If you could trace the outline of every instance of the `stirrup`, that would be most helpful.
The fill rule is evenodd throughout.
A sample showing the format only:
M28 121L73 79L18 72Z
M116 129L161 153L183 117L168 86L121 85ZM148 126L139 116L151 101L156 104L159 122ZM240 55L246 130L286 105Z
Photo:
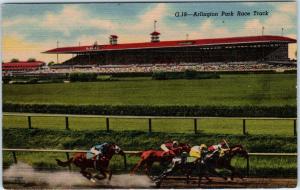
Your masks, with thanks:
M93 163L94 169L98 170L97 169L97 160L94 160Z

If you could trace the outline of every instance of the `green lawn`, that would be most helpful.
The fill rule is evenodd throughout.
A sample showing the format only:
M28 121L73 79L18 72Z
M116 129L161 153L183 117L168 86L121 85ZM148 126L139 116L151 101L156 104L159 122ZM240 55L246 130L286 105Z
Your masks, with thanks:
M56 83L54 84L13 85L3 84L3 103L26 103L49 104L69 104L114 105L225 105L229 106L250 105L264 105L269 106L296 105L296 74L244 74L242 75L221 75L221 79L189 80L166 80L162 81L154 80L148 80L144 77L140 80L122 79L121 81L101 82Z
M161 143L169 139L176 139L193 144L205 143L209 145L218 142L225 137L231 144L242 144L251 152L296 152L296 137L293 137L293 120L246 120L248 136L242 135L243 120L223 119L202 119L197 121L199 134L194 135L194 121L190 119L174 119L170 120L164 119L152 119L152 134L148 134L148 119L110 119L110 133L105 132L106 128L106 122L104 118L69 118L70 131L65 130L65 119L61 117L31 117L32 128L36 128L29 131L27 118L18 116L3 116L3 146L9 148L87 149L96 142L114 141L126 150L143 150L154 147L158 148ZM3 85L3 103L66 104L117 105L213 105L240 106L244 105L273 106L296 105L296 74L245 74L243 75L221 75L221 79L191 80L173 80L159 81L148 78L120 78L120 81L101 82L40 84L28 85ZM250 174L257 176L296 176L297 161L296 157L251 157L250 164ZM16 153L19 160L30 164L37 168L57 168L54 158L65 159L66 154L48 153ZM121 157L115 157L112 162L112 168L116 170L121 169L124 173ZM3 164L5 168L13 162L11 153L3 152ZM232 162L245 172L245 160L237 159ZM130 169L138 160L137 156L129 156L128 161Z
M293 136L293 120L247 120L246 122L247 132L251 135L267 134L272 135L289 136ZM197 128L200 133L213 134L228 134L237 135L242 134L243 121L239 119L232 119L223 118L219 119L203 119L197 120ZM180 133L194 133L194 121L191 119L152 119L152 131L155 132ZM110 118L109 125L110 129L116 131L148 131L148 119L124 119ZM105 118L75 118L69 117L69 128L72 130L106 130L106 123ZM31 124L33 128L48 129L54 129L56 130L65 128L65 117L31 117ZM19 116L3 116L3 128L28 128L28 124L27 117Z

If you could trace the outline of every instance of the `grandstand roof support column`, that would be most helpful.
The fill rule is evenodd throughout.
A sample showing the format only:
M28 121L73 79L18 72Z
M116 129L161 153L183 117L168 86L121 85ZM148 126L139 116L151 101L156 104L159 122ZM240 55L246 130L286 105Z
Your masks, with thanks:
M59 63L59 55L57 53L57 63ZM59 41L57 41L57 49L59 46Z
M88 55L89 53L89 64L90 66L90 62L91 56L90 58L91 54L89 51Z

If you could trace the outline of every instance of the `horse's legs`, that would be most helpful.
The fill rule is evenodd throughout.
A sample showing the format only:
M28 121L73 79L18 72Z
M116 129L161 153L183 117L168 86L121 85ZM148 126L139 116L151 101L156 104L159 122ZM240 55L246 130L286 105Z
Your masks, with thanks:
M101 167L100 166L98 171L102 174L102 177L99 177L99 175L96 175L95 177L100 180L106 179L108 176L108 180L111 180L112 175L112 171L108 169Z
M208 172L219 177L224 178L222 179L227 180L227 178L219 173L215 170L217 168L208 167L207 170Z
M83 176L92 181L95 182L92 178L92 177L91 173L90 173L86 171L85 172L85 168L81 168L80 172Z
M145 160L141 159L134 167L130 173L132 175L134 175L137 170L142 166L145 164Z
M239 176L239 178L243 179L243 177L241 173L236 170L233 166L230 165L226 167L225 168L231 171L231 180L235 179L234 178L234 176Z
M186 183L189 184L190 177L190 173L187 173L186 175L187 179L186 177Z
M146 161L145 170L146 175L150 176L151 172L151 169L154 162L152 161L148 161L147 163Z
M201 185L201 181L202 177L200 174L198 177L198 187L202 186Z
M174 162L171 167L163 171L163 173L156 178L156 183L157 187L159 187L163 180L165 178L173 172L174 170L178 169L178 164Z
M155 182L157 187L160 187L161 184L164 178L165 178L173 171L174 167L172 166L173 167L166 169L168 170L163 171L163 173L157 177Z

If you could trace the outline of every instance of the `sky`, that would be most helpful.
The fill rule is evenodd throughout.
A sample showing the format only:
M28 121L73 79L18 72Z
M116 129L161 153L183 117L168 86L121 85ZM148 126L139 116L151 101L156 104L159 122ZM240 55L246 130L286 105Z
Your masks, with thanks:
M160 40L177 40L194 39L242 36L261 35L263 26L265 35L281 35L283 27L283 35L296 39L297 30L296 29L296 2L233 2L221 3L196 2L192 3L90 3L68 4L2 4L2 44L3 52L2 56L5 63L13 58L24 60L31 58L47 62L56 61L56 55L43 54L42 52L56 47L59 40L59 47L85 45L92 45L96 40L98 44L109 44L108 36L114 34L119 36L118 43L143 42L150 41L150 34L153 30L153 26L154 20L157 20L157 30L161 33ZM203 16L195 17L191 16L183 17L176 17L175 12L186 12L190 13L199 12L218 12L219 16L209 17ZM289 58L295 58L296 44L289 46ZM269 15L257 16L253 15L253 11L267 11ZM247 11L252 14L249 16L236 16L237 11ZM229 12L233 12L235 16L221 16L222 11ZM59 55L60 62L71 57L70 55Z

